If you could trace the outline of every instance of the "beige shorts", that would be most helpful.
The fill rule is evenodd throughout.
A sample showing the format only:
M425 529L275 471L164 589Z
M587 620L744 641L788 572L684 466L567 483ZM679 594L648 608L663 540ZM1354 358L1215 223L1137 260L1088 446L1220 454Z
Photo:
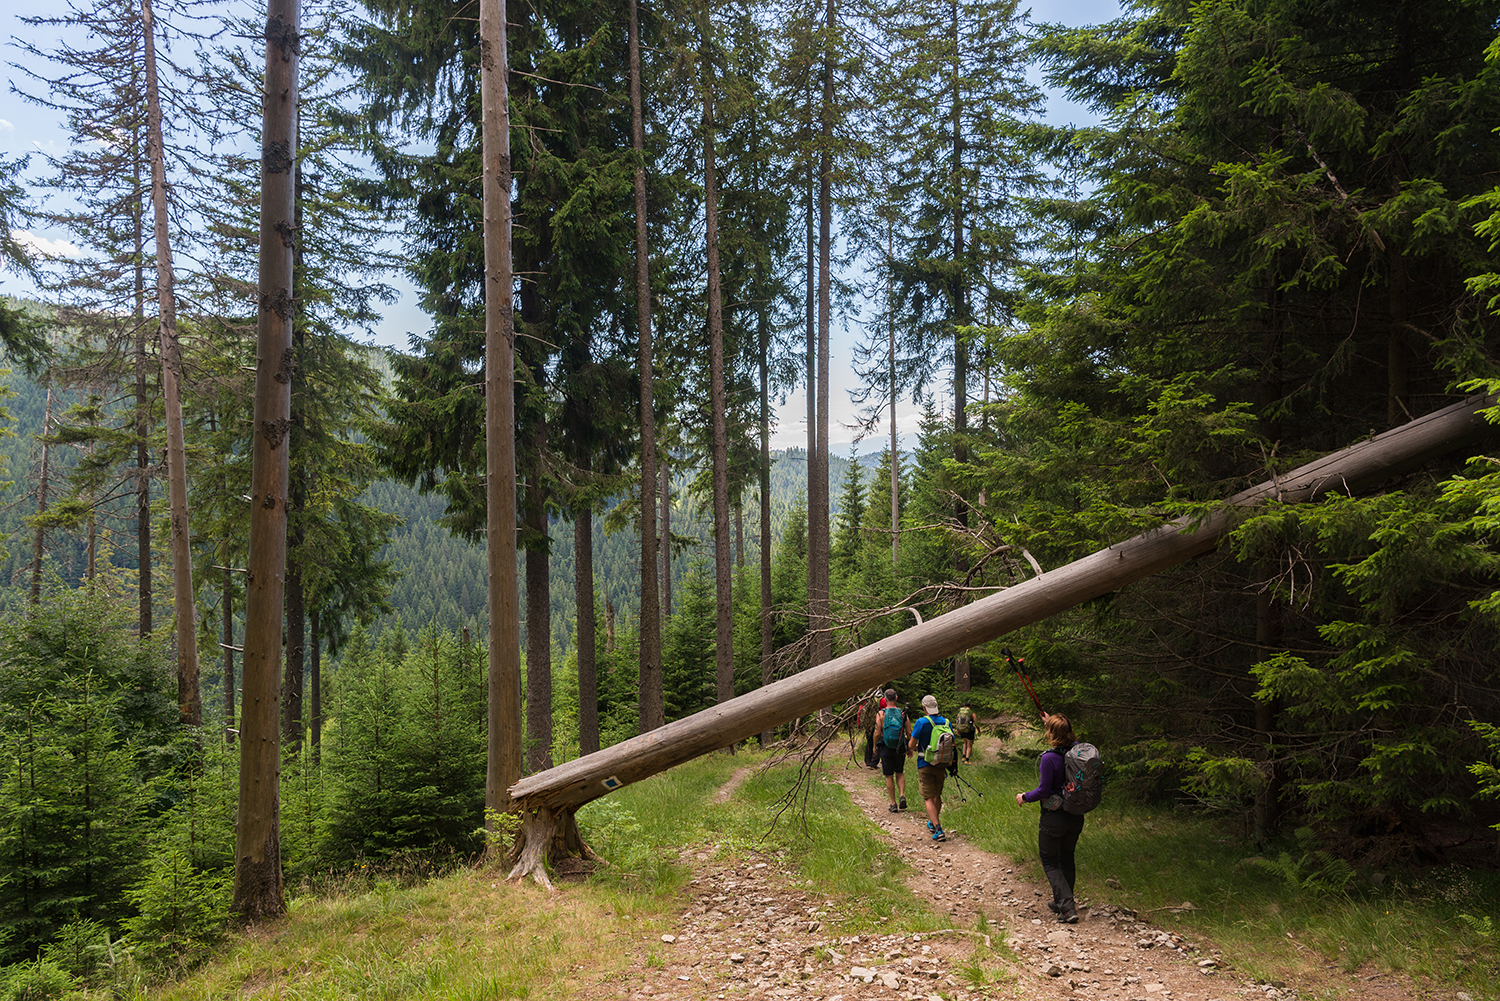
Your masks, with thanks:
M939 798L942 793L947 770L941 766L929 765L918 769L919 788L922 798L926 800Z

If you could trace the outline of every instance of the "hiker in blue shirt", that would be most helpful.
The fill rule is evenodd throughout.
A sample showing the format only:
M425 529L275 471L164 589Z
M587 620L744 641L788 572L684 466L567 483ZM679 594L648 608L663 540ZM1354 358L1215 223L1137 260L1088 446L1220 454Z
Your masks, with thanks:
M914 723L910 740L910 748L918 754L918 783L928 818L928 827L933 841L946 841L946 834L941 825L942 794L946 771L944 767L926 762L925 757L934 725L947 725L947 719L940 715L937 700L930 693L921 700L926 715Z

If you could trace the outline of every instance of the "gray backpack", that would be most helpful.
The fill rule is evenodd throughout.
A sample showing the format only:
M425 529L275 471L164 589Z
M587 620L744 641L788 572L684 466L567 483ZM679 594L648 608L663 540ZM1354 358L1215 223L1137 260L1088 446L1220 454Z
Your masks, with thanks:
M1094 745L1084 742L1075 742L1067 752L1062 754L1065 772L1065 783L1061 794L1050 796L1046 802L1047 809L1061 809L1072 814L1083 815L1098 806L1102 798L1102 763L1098 750Z

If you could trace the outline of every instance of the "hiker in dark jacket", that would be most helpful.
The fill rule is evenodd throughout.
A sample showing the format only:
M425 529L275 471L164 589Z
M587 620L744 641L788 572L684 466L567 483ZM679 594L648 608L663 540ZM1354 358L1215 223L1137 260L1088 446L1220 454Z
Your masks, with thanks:
M1053 899L1048 905L1061 923L1077 923L1079 919L1074 893L1076 872L1075 851L1083 827L1084 817L1061 809L1062 790L1066 782L1065 755L1077 740L1065 715L1044 713L1042 717L1049 749L1039 757L1039 786L1028 792L1015 794L1018 805L1037 801L1041 804L1038 840L1040 860L1053 892Z
M876 704L868 699L860 705L860 719L865 739L864 762L867 768L880 769L880 760L877 748L877 720L878 710L885 708L886 703L883 697Z

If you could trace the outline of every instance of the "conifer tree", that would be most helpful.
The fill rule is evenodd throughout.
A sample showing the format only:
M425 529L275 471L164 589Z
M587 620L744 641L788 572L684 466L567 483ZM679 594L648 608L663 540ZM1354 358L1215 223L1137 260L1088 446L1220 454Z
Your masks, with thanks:
M638 0L629 0L628 26L631 145L637 159L633 173L634 266L635 274L634 293L637 319L640 434L639 518L640 522L640 586L638 719L641 733L664 723L661 648L661 604L658 586L658 542L656 525L657 461L654 398L656 377L652 331L652 307L643 105L641 23Z
M256 376L252 456L250 547L243 668L244 688L239 805L233 910L250 919L279 914L285 910L280 846L277 777L280 756L279 685L288 503L288 436L291 412L293 293L293 255L282 235L291 231L295 218L294 161L297 148L298 62L300 14L299 0L274 0L268 5L266 25L266 67L263 88L262 195Z

